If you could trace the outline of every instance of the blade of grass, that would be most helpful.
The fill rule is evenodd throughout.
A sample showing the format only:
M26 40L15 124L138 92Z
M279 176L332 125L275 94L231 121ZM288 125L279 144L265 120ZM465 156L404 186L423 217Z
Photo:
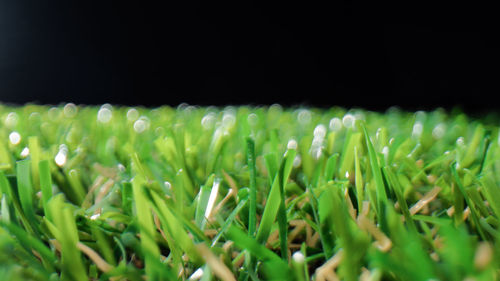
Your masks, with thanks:
M383 224L384 220L382 214L382 210L387 203L387 197L383 180L381 170L379 164L377 155L374 149L373 143L371 141L367 131L366 127L363 123L359 123L364 132L365 140L368 152L368 156L372 173L373 179L375 183L376 192L377 196L377 214L379 222Z
M212 185L213 185L215 177L215 174L212 174L207 180L207 182L201 187L197 197L196 200L197 202L195 214L195 224L202 230L204 229L206 222L206 212L207 206L209 199Z
M347 173L351 172L352 173L354 161L354 151L356 146L359 146L362 134L358 132L347 133L348 139L347 141L346 139L346 144L344 147L338 176L341 178L345 178Z
M22 224L25 229L31 234L35 233L23 210L18 196L12 188L7 178L1 170L0 172L0 185L6 197L6 201L9 205L13 205L17 217ZM9 215L12 217L12 213ZM11 217L11 221L13 220Z
M66 203L64 203L62 195L58 195L53 197L48 203L50 211L53 217L55 229L53 233L61 246L61 260L62 280L70 280L83 281L88 280L86 268L83 263L81 254L76 244L79 242L77 226L76 227L75 218L73 213L74 207Z
M292 149L287 150L284 160L279 170L279 174L280 188L280 202L277 217L279 228L280 245L281 253L282 258L286 261L288 260L288 239L287 241L288 233L288 222L285 203L286 202L285 187L293 167L293 163L296 154L296 150Z
M238 248L244 249L248 251L266 266L270 270L267 273L268 277L272 279L273 276L279 279L284 280L289 280L290 272L287 264L278 256L274 253L262 245L261 243L245 234L245 233L236 227L232 225L227 232L228 236L235 244Z
M31 182L30 165L30 160L24 160L16 163L17 177L17 182L19 198L20 203L26 217L32 228L36 231L36 227L38 224L35 214L33 203L34 190Z
M246 198L242 199L225 220L223 225L219 230L213 240L211 245L214 246L218 241L226 232L232 224L233 224L234 220L240 211L241 211L248 201L248 200L249 199Z
M184 229L181 222L177 219L164 202L162 198L155 192L150 193L154 203L153 207L158 215L162 223L162 227L169 232L171 236L178 245L170 245L170 247L174 247L179 246L190 258L194 263L199 264L201 260L193 242L187 233Z
M246 152L247 164L249 171L250 177L249 186L250 190L249 199L249 212L248 231L249 235L255 237L256 227L257 221L256 223L257 211L257 187L256 180L257 174L256 174L255 151L255 143L250 137L246 139L246 147L247 145Z
M50 271L54 271L54 265L56 261L56 257L52 251L41 241L34 236L29 234L21 228L13 224L8 223L4 223L0 221L0 226L8 229L11 234L18 239L22 246L26 248L29 252L31 248L41 256L42 262L46 269Z
M45 216L50 220L52 220L51 215L48 208L48 202L52 197L53 196L52 189L52 179L51 177L49 164L48 160L43 160L39 162L39 164L40 186L42 194L42 204L44 211Z
M268 237L273 223L276 217L279 207L280 203L279 178L277 174L276 176L268 196L264 210L256 236L256 240L260 243L265 243Z
M269 153L264 156L266 168L268 173L269 185L270 186L272 186L273 182L278 170L278 158L276 154L277 153Z
M34 190L40 190L39 175L39 166L38 166L41 159L42 153L38 138L37 136L30 136L28 139L28 146L30 154L31 162L31 169L33 177L33 180Z
M358 213L362 212L362 207L364 199L364 189L363 180L360 163L358 152L358 148L354 146L354 150L355 174L355 184L357 200L358 208Z
M482 239L485 240L486 238L481 226L479 222L479 217L476 209L469 198L457 172L456 167L456 162L452 162L450 166L452 175L454 180L463 196L467 205L470 208L471 212L472 219L477 230Z
M481 191L483 195L487 200L495 216L500 219L500 201L498 201L498 198L500 198L500 190L496 184L495 185L495 180L493 175L492 172L488 172L488 173L482 176L479 181L480 181Z
M72 194L75 201L74 203L80 206L84 201L87 192L86 191L81 181L80 177L80 173L79 171L75 169L71 169L66 173L68 181L70 185Z
M326 164L324 177L326 182L333 180L335 174L337 169L336 168L339 155L338 153L335 153L329 157Z
M275 178L267 199L266 203L262 217L256 237L256 240L260 243L265 243L269 235L271 228L276 217L281 204L281 198L280 185L283 186L287 181L293 166L293 159L291 156L295 152L289 152L285 157L280 165L280 169L283 169L282 176L278 174Z
M417 233L417 230L415 224L411 215L400 184L398 179L391 170L390 167L386 166L383 169L383 171L387 176L389 182L392 187L395 194L400 207L401 212L402 212L406 222L408 225L409 230L413 232L413 233Z
M132 181L133 194L136 206L136 212L139 223L141 247L142 248L145 260L145 268L146 274L155 280L159 278L158 272L156 272L154 264L159 261L160 255L160 251L155 239L155 229L152 215L148 200L144 192L145 178L141 175L136 175Z

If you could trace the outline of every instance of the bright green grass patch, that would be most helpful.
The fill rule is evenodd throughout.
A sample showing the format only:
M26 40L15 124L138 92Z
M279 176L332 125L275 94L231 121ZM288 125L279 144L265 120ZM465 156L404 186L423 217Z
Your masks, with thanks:
M498 121L493 117L473 119L459 112L449 113L440 110L414 113L392 110L382 113L359 110L267 107L164 107L153 109L104 106L90 107L69 105L53 107L30 105L20 107L0 106L0 276L2 280L289 280L494 280L500 279L500 143Z

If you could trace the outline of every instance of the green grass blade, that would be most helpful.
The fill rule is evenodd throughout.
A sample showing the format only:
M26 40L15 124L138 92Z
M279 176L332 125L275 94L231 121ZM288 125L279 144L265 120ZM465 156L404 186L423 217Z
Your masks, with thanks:
M214 246L222 236L226 233L229 228L233 223L235 219L238 214L248 202L248 198L243 198L245 199L242 199L225 220L223 225L222 226L219 230L217 234L212 241L212 246Z
M40 189L39 184L39 166L38 166L41 159L42 153L38 138L39 137L33 136L32 136L28 138L28 145L30 153L31 159L31 167L33 179L33 182L34 190L38 190Z
M273 184L269 193L262 217L260 223L259 227L257 232L256 239L259 243L265 243L270 233L272 225L277 215L280 204L280 200L279 179L278 175L276 175Z
M285 190L285 185L286 185L292 169L294 160L297 152L293 149L291 149L286 152L286 154L279 171L280 189L280 202L277 217L279 227L280 247L281 251L281 255L284 260L288 260L288 239L287 241L288 233L288 222L285 203L286 199Z
M40 186L42 194L42 204L44 211L45 216L50 220L52 220L48 207L48 201L52 198L53 194L52 189L52 179L51 177L49 164L48 160L43 160L39 162L39 164Z
M408 205L405 199L403 191L398 179L391 170L390 167L386 166L383 168L383 172L387 175L388 180L393 188L393 190L396 196L401 212L402 212L409 229L414 233L418 232L417 231L415 224L409 210Z
M201 261L195 246L193 242L185 230L182 224L174 215L168 208L167 206L161 198L161 197L154 192L151 192L151 197L153 198L154 204L153 206L159 217L162 223L162 227L169 232L171 236L181 249L196 263L200 263ZM174 247L174 244L169 246Z
M133 193L136 206L136 211L141 237L141 248L142 248L145 260L145 266L146 274L154 279L160 278L156 270L154 265L160 259L160 251L155 239L155 235L156 231L153 223L153 219L150 206L144 190L145 178L141 175L136 175L132 182Z
M212 185L214 184L215 174L212 174L208 179L206 183L201 187L197 197L196 199L197 205L196 203L195 220L195 224L202 230L204 229L206 222L206 218L205 214L207 209L207 205L209 201L210 193L211 195Z
M256 236L256 240L260 243L265 243L269 235L271 228L276 217L282 201L280 189L287 181L293 166L293 157L290 157L296 155L294 150L289 150L289 152L283 160L279 169L283 172L278 174L275 178L269 194L267 200L262 217L258 231Z
M364 187L363 180L359 158L357 146L354 149L354 156L355 168L354 166L355 174L355 184L357 199L358 208L358 212L361 212L362 205L364 200Z
M272 186L274 179L278 171L278 157L276 153L269 153L264 156L267 171L268 175L269 182L269 186Z
M479 222L479 218L478 213L475 207L468 196L456 169L456 162L452 162L452 164L450 165L453 178L464 198L467 205L470 209L473 222L479 233L483 240L484 238L485 240L485 235Z
M34 231L32 227L23 210L20 202L19 197L16 193L12 188L7 178L4 173L0 170L0 185L6 199L5 201L9 204L14 206L15 212L19 220L27 231L31 234L34 234ZM10 213L10 219L12 222L12 213Z
M248 233L253 236L255 235L256 227L257 221L256 223L257 211L257 185L256 180L257 174L256 174L255 151L255 143L251 138L247 138L246 143L246 153L247 163L249 171L250 177L249 187L250 191L249 198L249 214L248 229Z
M63 202L63 197L60 195L52 198L49 202L50 211L53 217L55 230L53 233L61 246L61 260L62 280L70 280L83 281L88 280L87 271L83 263L80 251L77 247L79 240L77 227L75 222L74 211L74 207L68 204Z
M33 187L31 181L30 164L31 164L29 160L24 160L16 163L17 176L17 180L19 199L22 208L26 217L33 228L35 228L38 224L35 214L33 202L34 192Z
M16 225L7 223L7 224L0 222L0 226L8 229L11 234L17 238L23 247L27 248L28 252L31 249L37 252L40 256L44 265L50 271L54 270L53 266L56 261L56 257L52 251L41 241L34 236L29 234L24 230Z
M354 132L348 134L348 139L345 146L344 146L339 172L339 176L340 178L344 178L346 177L346 173L351 173L352 175L354 160L354 151L356 146L359 146L362 134L357 132L355 134Z
M283 280L288 280L288 276L290 275L289 269L287 264L282 260L274 253L262 245L257 241L247 235L236 227L235 226L231 226L228 231L228 236L235 244L238 248L244 249L248 251L260 261L264 262L264 266L268 266L269 271L268 274L271 278L274 276L280 277Z
M325 168L325 172L324 177L326 182L330 180L333 180L334 177L337 169L336 168L339 155L338 153L334 153L328 158L327 163Z
M500 188L495 184L495 180L493 174L490 172L481 177L480 179L481 189L482 194L484 195L490 205L491 208L496 217L500 219L500 201L497 199L500 198Z
M363 130L366 144L368 152L368 156L372 173L373 178L375 185L377 196L377 213L379 221L383 222L381 214L382 209L387 203L387 197L385 187L382 176L381 170L379 164L378 158L373 145L372 141L371 141L366 128L364 124L361 123L361 127Z

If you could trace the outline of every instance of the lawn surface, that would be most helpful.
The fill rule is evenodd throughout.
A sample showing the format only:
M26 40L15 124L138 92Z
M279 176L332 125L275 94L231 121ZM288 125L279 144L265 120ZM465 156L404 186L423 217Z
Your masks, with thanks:
M500 169L499 128L485 119L473 119L459 112L448 113L441 110L412 113L394 109L381 113L360 110L268 107L164 107L153 109L109 106L89 107L68 104L55 107L28 105L21 107L0 106L0 278L4 280L303 280L494 280L500 279Z

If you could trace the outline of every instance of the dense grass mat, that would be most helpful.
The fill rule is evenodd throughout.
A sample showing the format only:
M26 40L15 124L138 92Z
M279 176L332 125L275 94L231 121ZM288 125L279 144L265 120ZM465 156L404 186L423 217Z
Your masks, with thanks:
M360 110L268 107L165 107L153 109L110 106L88 107L69 104L55 107L28 105L21 107L0 106L0 278L6 280L311 280L494 280L499 278L500 260L500 156L498 127L458 112L448 113L441 110L411 113L394 109L381 113Z

